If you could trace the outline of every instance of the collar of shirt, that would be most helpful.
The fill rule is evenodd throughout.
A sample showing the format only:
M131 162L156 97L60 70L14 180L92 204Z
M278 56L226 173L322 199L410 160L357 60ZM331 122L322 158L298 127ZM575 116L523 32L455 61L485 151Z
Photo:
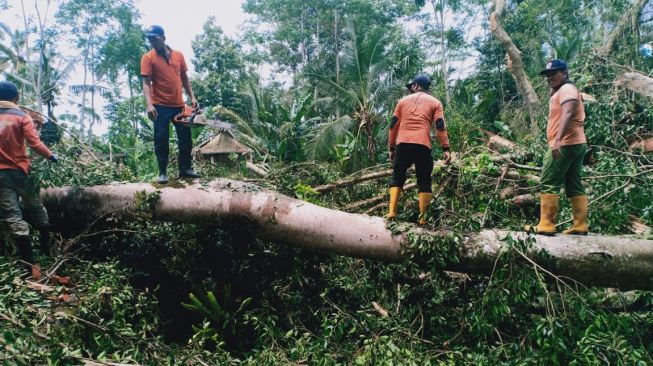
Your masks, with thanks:
M19 107L15 104L11 102L7 101L0 101L0 108L13 109L19 109Z

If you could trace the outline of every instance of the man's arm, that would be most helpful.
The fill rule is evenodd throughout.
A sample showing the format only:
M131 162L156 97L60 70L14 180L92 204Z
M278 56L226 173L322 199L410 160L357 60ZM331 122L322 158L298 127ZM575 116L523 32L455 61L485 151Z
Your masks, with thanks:
M575 115L577 108L578 101L575 99L570 99L563 102L561 106L562 110L559 127L551 148L553 157L557 159L561 157L560 148L561 140L566 134L571 124L571 121Z
M187 71L183 70L181 72L181 78L182 84L185 90L191 101L192 105L193 108L197 108L198 103L196 99L195 98L187 73Z
M158 117L157 112L152 102L152 82L150 76L142 76L143 82L143 89L144 95L146 102L146 111L149 119L153 121Z
M48 159L52 158L53 154L41 141L36 133L34 126L34 123L30 117L26 115L21 121L21 127L26 140L31 149L40 155Z
M395 108L391 122L389 127L388 146L388 157L391 162L395 161L394 160L396 144L397 139L399 130L399 125L401 121L402 103L401 99Z
M447 165L451 161L451 157L449 141L448 133L446 128L446 124L444 120L444 113L442 104L439 102L434 111L433 117L432 121L434 121L435 133L437 137L439 143L444 152L444 160Z

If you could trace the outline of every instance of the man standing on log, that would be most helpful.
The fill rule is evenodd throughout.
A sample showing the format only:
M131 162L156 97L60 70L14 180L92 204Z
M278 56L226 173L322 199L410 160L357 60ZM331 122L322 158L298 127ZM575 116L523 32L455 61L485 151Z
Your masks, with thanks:
M433 166L433 159L431 153L431 128L435 126L437 137L441 146L444 151L445 163L449 163L451 159L448 136L445 123L442 103L436 98L429 94L431 82L428 76L421 75L414 78L410 83L405 85L411 93L400 100L395 109L389 131L389 158L393 165L393 175L389 185L389 193L390 197L387 218L392 220L396 217L399 197L406 179L406 172L411 165L415 164L419 196L419 225L426 225L426 215L432 198L431 177Z
M165 44L165 35L162 27L158 25L152 25L147 29L145 34L152 48L152 49L141 58L141 73L143 80L143 90L147 105L147 114L154 124L154 140L155 150L159 171L158 183L165 185L168 181L167 171L169 151L169 123L177 114L181 113L184 105L182 85L190 99L193 108L197 108L197 104L187 73L187 67L184 56L181 52L172 49ZM174 124L177 136L179 153L178 157L179 177L198 178L201 176L193 171L191 159L192 142L190 128L179 124Z
M23 218L19 201L19 197L31 223L39 230L41 238L41 248L44 253L50 254L50 226L47 213L40 200L38 187L34 178L29 176L30 159L26 152L25 140L32 150L52 162L56 162L57 158L40 140L36 132L32 118L18 107L19 94L16 85L3 80L0 84L0 217L7 225L14 239L17 251L20 259L30 264L29 269L34 262L29 225Z
M587 217L588 213L588 201L584 188L581 183L582 166L587 147L587 142L584 131L585 111L579 91L570 81L566 63L561 60L552 60L546 64L545 69L539 74L545 76L551 89L547 130L547 137L549 148L544 159L541 181L542 188L541 199L540 222L535 226L527 225L524 230L545 235L556 235L556 224L559 208L559 196L560 190L564 183L565 193L571 202L573 219L573 226L563 234L587 235L588 231Z

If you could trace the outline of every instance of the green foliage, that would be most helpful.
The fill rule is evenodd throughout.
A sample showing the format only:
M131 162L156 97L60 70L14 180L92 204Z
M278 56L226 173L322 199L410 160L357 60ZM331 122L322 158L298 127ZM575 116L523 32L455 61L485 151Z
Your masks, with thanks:
M548 91L536 74L548 58L566 58L574 84L598 100L586 103L586 133L599 161L587 171L591 231L602 234L627 234L631 215L653 225L653 186L650 179L651 156L628 150L630 143L653 132L653 116L647 99L611 85L623 71L650 72L653 60L638 51L640 43L650 41L651 29L646 19L632 19L609 58L599 58L593 51L632 5L627 0L593 1L509 1L501 21L523 55L525 69L541 101L538 121L542 134L530 136L528 117L507 64L503 47L487 30L478 32L472 14L486 14L485 3L476 1L316 0L247 0L242 8L253 16L243 38L229 38L211 17L193 42L195 75L193 87L208 116L227 120L236 125L236 137L255 151L253 158L269 164L271 173L259 185L323 206L338 208L385 193L387 181L370 181L319 195L312 187L331 182L368 166L362 173L389 168L384 162L389 119L406 81L419 72L433 76L433 94L443 101L451 144L459 159L452 165L433 172L437 193L429 210L427 230L452 233L432 236L412 225L418 214L414 193L403 194L398 221L387 224L394 233L408 236L403 262L390 264L312 253L259 239L247 220L220 223L223 230L203 225L152 223L145 214L126 223L102 222L61 243L72 251L59 268L73 279L74 288L52 290L58 295L69 291L75 301L66 304L28 287L13 260L0 257L0 362L4 364L80 364L84 359L153 365L204 364L214 365L345 364L370 365L537 365L652 364L653 340L652 293L625 293L581 286L551 275L524 255L533 243L507 237L490 276L464 275L442 270L457 263L462 241L485 226L517 229L538 217L537 208L510 206L495 188L502 167L482 145L480 127L525 144L530 165L539 166L546 147L544 136ZM112 80L112 91L95 82L71 87L74 92L114 95L107 109L109 133L84 148L67 136L53 146L61 161L55 165L35 157L32 170L43 186L80 186L151 179L156 172L151 123L143 116L144 99L139 96L138 61L146 48L132 1L68 1L62 2L54 31L27 43L34 35L0 25L0 69L19 84L28 104L41 100L51 116L74 63L54 64L62 23L85 64L98 79ZM76 136L85 134L84 117L99 121L99 113L82 104L79 115L64 116ZM205 176L245 177L241 167L209 166L200 166ZM139 193L135 209L148 214L159 199L158 193ZM289 74L282 85L256 73L270 65ZM34 76L42 65L43 93L37 97ZM571 216L567 201L562 199L561 221ZM539 263L550 263L548 253L538 253ZM524 190L535 193L538 185L532 180ZM52 259L40 258L44 268L52 266ZM38 64L26 55L39 53ZM437 145L433 156L442 156Z
M193 62L196 72L200 75L193 80L193 89L200 98L199 102L203 105L214 106L220 106L241 113L247 110L246 97L242 93L243 81L249 79L242 56L242 48L240 44L224 35L222 29L218 26L214 17L210 17L203 26L203 33L195 37L192 43L193 50L195 55Z
M211 341L215 342L216 346L220 346L224 344L222 340L225 336L232 340L241 330L244 325L243 315L252 298L246 298L238 304L233 300L229 286L223 290L222 306L212 291L206 292L206 302L199 299L193 293L189 294L190 303L182 303L182 306L188 310L196 311L209 320L215 333L206 332L206 329L194 328L196 340L199 332L205 338L208 334Z

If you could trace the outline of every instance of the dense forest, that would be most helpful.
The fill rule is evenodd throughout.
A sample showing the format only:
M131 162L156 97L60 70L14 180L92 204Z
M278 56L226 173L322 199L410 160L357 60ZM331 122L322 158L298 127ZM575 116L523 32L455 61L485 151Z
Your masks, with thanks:
M158 185L152 122L147 117L140 66L141 56L150 49L139 12L133 0L36 0L36 15L23 14L23 26L14 28L0 22L0 74L20 87L21 105L44 117L39 136L60 157L55 165L33 155L31 176L38 179L54 226L58 256L37 252L44 278L32 279L16 263L9 236L3 228L0 262L0 362L5 365L591 365L653 365L653 236L653 109L649 109L653 90L653 6L647 0L490 0L244 0L242 10L252 17L236 38L227 36L212 16L193 40L191 83L206 119L221 121L244 151L210 156L194 150L194 167L203 177L195 182L174 179L166 186ZM590 235L581 240L611 243L615 251L588 251L563 263L536 235L510 235L538 219L539 176L545 153L549 89L539 72L550 59L564 59L585 106L585 132L595 160L585 167L583 181L589 197ZM425 225L417 229L418 207L415 176L410 174L396 220L376 225L387 210L387 189L392 167L388 159L388 134L393 111L409 80L422 73L431 77L431 93L442 102L453 156L450 165L437 160L433 171L433 198ZM311 235L315 227L298 224L297 232L277 234L268 224L281 226L294 219L273 215L264 220L243 214L221 219L202 212L214 197L235 202L249 194L268 194L307 209L345 217L331 220L331 234L353 226L391 232L404 241L389 254L326 250ZM470 262L469 244L491 229L503 230L494 256ZM77 194L97 185L106 195L94 202L80 200L76 212L52 197ZM193 146L205 146L225 130L209 126L192 129ZM174 199L199 203L185 210L158 212L170 189L179 192ZM566 227L572 215L568 201L561 200L559 228ZM0 12L20 9L22 2L0 0ZM63 93L75 97L74 112L64 112ZM102 136L92 132L102 120L110 126ZM433 159L443 159L443 150L434 143ZM545 243L560 243L570 236L557 235ZM173 132L170 156L176 156Z

